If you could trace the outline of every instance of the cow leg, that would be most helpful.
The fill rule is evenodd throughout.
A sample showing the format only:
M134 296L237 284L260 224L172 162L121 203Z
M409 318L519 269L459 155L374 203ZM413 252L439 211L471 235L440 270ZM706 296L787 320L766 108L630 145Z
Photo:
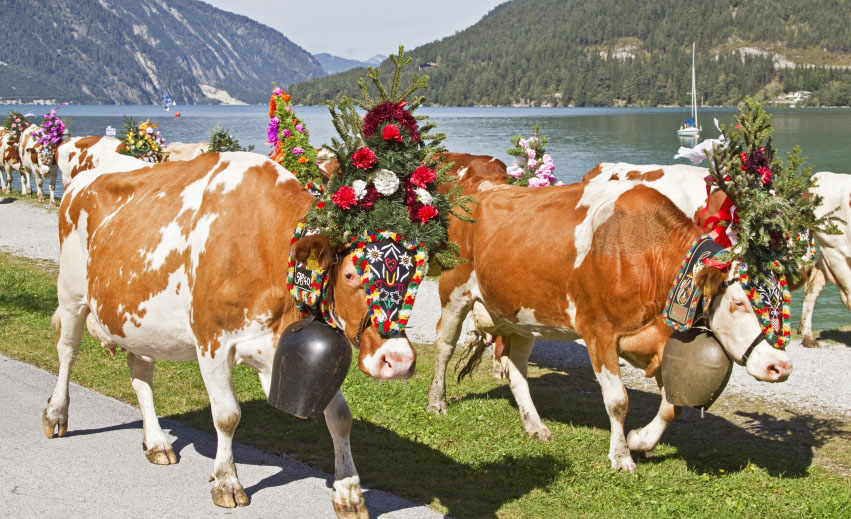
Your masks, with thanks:
M812 319L814 310L814 306L818 297L826 284L826 278L824 270L825 266L822 257L811 271L807 279L805 287L805 293L803 301L799 328L798 331L802 338L803 346L809 348L816 348L820 346L815 338L812 328Z
M148 460L152 463L162 465L176 464L178 460L168 440L160 427L154 406L152 387L154 368L154 360L145 360L129 351L127 360L130 371L132 385L136 393L142 414L143 422L143 449Z
M42 418L44 434L49 438L54 438L56 433L62 438L67 432L68 423L69 389L70 373L78 354L84 325L88 312L88 308L84 306L60 306L53 315L52 321L58 332L57 350L59 361L59 371L56 385L52 394L48 401L48 406L44 409Z
M611 432L608 458L614 470L625 470L631 472L635 471L635 464L631 457L627 444L624 432L624 423L628 410L628 396L620 375L620 369L617 348L613 339L604 342L599 339L587 341L588 348L593 370L600 385L605 406L610 422Z
M40 174L36 173L35 174L36 190L37 198L39 202L43 202L43 178Z
M0 184L2 184L2 189L4 193L9 194L11 190L11 167L7 165L4 165L2 170L0 170Z
M457 288L449 304L444 307L437 328L436 348L437 352L437 357L435 365L435 371L429 391L429 403L425 411L437 414L445 415L447 411L445 384L446 370L460 335L465 317L470 309L470 301L463 297Z
M350 448L350 433L352 421L352 413L342 393L339 389L324 411L327 426L332 438L335 454L335 473L333 505L335 512L339 518L356 519L368 519L369 515L361 490L359 477L355 468Z
M239 480L233 458L232 445L233 435L241 417L241 410L233 388L232 379L233 353L220 348L215 358L210 358L199 351L199 367L210 399L212 416L217 434L217 449L214 465L214 472L209 481L215 482L211 492L213 502L218 506L228 508L248 505L250 501Z
M52 208L56 206L55 194L56 176L54 175L48 184L49 189L50 193L50 200L49 204Z
M543 424L532 400L527 379L528 359L534 345L534 338L511 335L502 338L508 342L508 354L501 357L502 370L507 376L510 388L517 404L524 430L529 437L544 441L552 441L552 432Z
M659 410L653 420L647 425L640 429L630 431L627 438L628 448L632 451L639 451L648 452L654 449L669 424L677 419L681 413L682 407L671 404L667 401L664 387L662 387L661 401Z
M30 182L29 173L25 171L22 165L19 169L19 173L21 184L21 191L22 195L29 196L31 193L31 187Z

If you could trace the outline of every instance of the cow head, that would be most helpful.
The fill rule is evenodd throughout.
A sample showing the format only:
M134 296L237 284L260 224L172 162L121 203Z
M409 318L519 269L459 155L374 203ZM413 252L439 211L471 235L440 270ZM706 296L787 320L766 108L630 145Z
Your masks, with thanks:
M762 327L751 302L741 283L739 275L739 262L734 262L728 270L712 266L704 268L695 275L695 284L703 289L709 327L729 356L738 363L744 365L751 376L761 381L780 382L787 379L792 370L792 364L787 353L783 350L772 347L765 338Z
M293 256L297 262L325 272L327 277L325 296L328 308L326 319L341 329L351 344L359 348L358 367L366 374L378 379L408 379L413 373L417 353L403 332L384 338L373 325L370 314L366 291L353 261L354 251L349 249L341 251L335 250L328 239L318 234L304 237L293 244Z

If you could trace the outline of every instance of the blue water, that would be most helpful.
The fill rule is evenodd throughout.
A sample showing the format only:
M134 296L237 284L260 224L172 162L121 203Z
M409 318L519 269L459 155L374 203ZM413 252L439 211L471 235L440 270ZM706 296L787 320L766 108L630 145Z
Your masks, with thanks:
M444 144L450 151L492 155L510 164L512 158L507 154L512 134L531 135L537 122L548 139L547 150L555 159L557 177L565 183L577 181L598 162L617 162L671 164L679 145L693 145L692 141L678 139L675 130L687 116L688 109L676 108L501 108L423 107L417 113L427 115L446 136ZM169 141L195 142L206 141L218 122L238 139L243 146L254 144L255 152L266 153L270 148L265 143L268 120L268 106L215 106L211 105L175 106L167 113L158 106L134 105L71 105L58 110L72 135L103 135L108 124L120 131L123 114L156 123ZM799 145L814 171L851 172L851 109L772 109L772 122L775 130L774 147L783 152L790 151L794 145ZM851 324L851 315L840 301L836 287L829 284L817 303L813 327L822 329ZM324 106L296 107L296 113L305 123L311 135L311 142L316 148L336 136L328 109ZM731 124L736 110L729 108L701 108L699 116L703 130L702 138L715 138L718 134L711 119L717 118L721 124ZM49 106L9 106L5 108L34 114L30 121L39 121ZM793 322L796 327L803 293L793 294ZM58 194L61 194L61 179L57 179Z

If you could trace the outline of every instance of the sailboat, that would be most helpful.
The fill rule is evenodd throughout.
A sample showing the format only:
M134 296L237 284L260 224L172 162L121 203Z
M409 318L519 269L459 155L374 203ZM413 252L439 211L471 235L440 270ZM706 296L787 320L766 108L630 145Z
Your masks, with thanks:
M162 97L162 102L164 111L169 111L171 106L175 104L172 99L170 95L166 92Z
M695 44L693 41L692 58L692 84L691 86L692 102L691 118L685 120L680 128L677 132L678 136L689 137L697 137L701 130L697 118L696 84L695 67Z

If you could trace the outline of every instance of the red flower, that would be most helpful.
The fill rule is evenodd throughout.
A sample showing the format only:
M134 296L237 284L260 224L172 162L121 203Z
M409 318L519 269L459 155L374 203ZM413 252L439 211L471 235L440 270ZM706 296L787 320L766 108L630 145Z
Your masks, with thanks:
M398 142L402 142L402 137L397 126L392 124L386 124L382 132L382 137L384 141L392 140Z
M374 152L367 147L362 147L355 152L352 157L353 164L360 169L369 170L376 164L376 156Z
M349 186L342 186L332 197L332 202L346 211L357 203L354 189Z
M326 205L324 201L319 201L316 205L317 208L319 209L323 209L325 206Z
M435 181L436 177L435 171L424 166L419 166L412 175L410 180L412 184L422 188L426 188L426 184L430 183Z
M771 182L772 178L772 172L769 168L763 166L763 167L759 168L758 172L760 176L761 184L765 185Z
M364 117L364 125L362 131L363 135L368 138L376 133L380 124L386 121L393 121L408 130L409 136L412 141L418 142L419 138L418 128L416 120L410 113L401 106L385 101L374 106Z
M425 223L436 216L437 216L438 212L433 206L427 205L419 209L417 213L417 218L421 223Z

